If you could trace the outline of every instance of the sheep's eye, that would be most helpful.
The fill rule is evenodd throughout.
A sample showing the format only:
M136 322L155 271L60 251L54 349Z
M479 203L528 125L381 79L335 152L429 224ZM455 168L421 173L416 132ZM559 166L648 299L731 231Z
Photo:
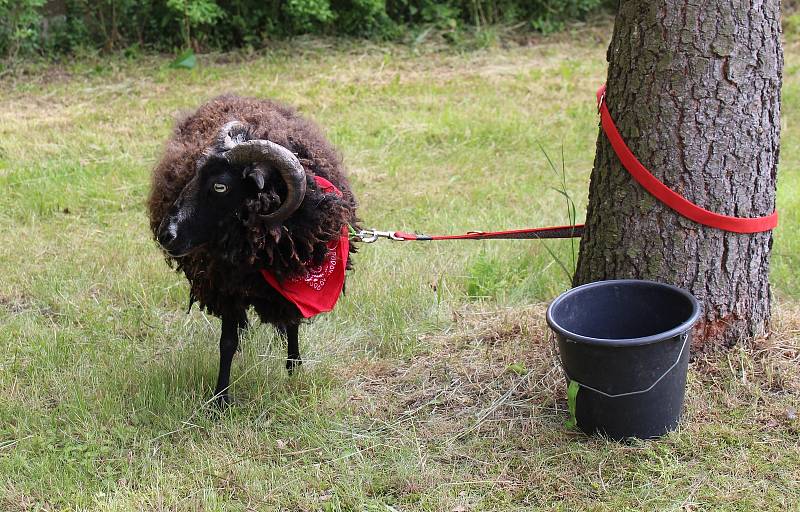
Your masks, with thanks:
M219 183L214 183L213 188L214 191L218 193L223 193L227 192L228 188L225 184Z

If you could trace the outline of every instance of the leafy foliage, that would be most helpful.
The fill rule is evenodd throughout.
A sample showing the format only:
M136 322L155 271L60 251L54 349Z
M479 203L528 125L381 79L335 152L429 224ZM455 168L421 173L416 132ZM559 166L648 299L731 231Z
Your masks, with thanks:
M284 6L284 12L287 16L295 32L309 32L321 30L324 26L335 18L334 14L331 9L329 0L287 0Z
M490 25L509 24L545 32L562 29L566 21L580 18L601 5L603 0L268 0L61 0L0 0L0 57L13 58L19 55L72 53L86 49L109 51L133 47L158 51L172 51L178 48L199 50L206 49L223 50L245 46L260 47L266 40L308 33L389 39L397 39L408 33L417 33L432 29L455 31L467 28L484 29Z
M192 40L192 30L204 25L209 25L224 18L224 11L216 4L214 0L166 0L167 7L172 10L181 21L182 33L185 47L190 47Z
M0 55L13 57L20 53L28 53L38 49L38 41L42 28L42 21L41 8L46 0L0 0Z

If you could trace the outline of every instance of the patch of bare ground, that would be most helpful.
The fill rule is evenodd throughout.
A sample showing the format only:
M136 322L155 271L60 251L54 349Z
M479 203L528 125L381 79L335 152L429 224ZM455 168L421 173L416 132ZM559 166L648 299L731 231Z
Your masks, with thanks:
M15 488L13 484L7 483L5 487L0 487L0 510L7 512L19 512L36 510L47 511L55 510L55 507L49 504L43 503L24 493Z
M0 312L5 312L12 315L35 312L51 320L58 318L58 312L48 305L38 304L36 300L29 295L21 293L5 294L0 291Z
M29 298L18 295L13 296L0 293L0 309L6 310L8 313L15 314L35 309L35 305Z

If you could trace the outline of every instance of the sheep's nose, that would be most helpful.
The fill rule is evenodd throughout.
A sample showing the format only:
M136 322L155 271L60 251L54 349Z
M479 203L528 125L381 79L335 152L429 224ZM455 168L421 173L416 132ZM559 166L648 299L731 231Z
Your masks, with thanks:
M159 231L158 240L159 244L163 247L169 249L170 245L176 240L177 236L177 227L175 223L169 222L162 226L162 227Z

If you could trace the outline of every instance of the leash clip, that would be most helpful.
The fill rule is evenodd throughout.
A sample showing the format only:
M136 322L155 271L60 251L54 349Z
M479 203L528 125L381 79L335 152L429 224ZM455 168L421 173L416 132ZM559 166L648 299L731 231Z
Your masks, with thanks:
M405 239L399 237L392 231L381 231L374 229L365 229L367 230L362 230L357 233L356 236L361 242L366 243L371 243L375 242L380 238L384 238L396 241L401 241Z

